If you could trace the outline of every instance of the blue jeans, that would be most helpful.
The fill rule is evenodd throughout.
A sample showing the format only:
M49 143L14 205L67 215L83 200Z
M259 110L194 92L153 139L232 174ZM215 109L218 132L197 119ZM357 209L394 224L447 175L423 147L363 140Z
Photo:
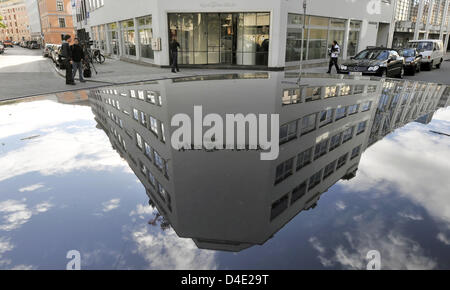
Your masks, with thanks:
M77 62L73 61L72 65L73 75L73 80L74 80L77 72L78 70L79 74L80 81L84 81L83 74L82 64L81 62Z

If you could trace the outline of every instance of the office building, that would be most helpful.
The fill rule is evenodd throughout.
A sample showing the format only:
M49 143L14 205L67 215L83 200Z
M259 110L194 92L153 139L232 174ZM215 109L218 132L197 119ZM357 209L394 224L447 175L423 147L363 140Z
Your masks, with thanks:
M10 0L6 1L0 2L0 14L3 18L3 22L6 26L6 28L0 28L0 40L3 41L8 40L17 42L31 40L30 29L28 17L25 2L22 0Z

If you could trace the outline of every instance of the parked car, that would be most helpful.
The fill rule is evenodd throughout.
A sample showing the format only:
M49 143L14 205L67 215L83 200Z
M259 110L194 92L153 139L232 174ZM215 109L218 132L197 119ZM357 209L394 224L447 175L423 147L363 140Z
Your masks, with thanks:
M404 57L405 61L404 67L405 73L408 73L414 76L416 72L420 72L421 68L421 64L422 56L415 48L405 48L403 49L399 49L398 52L400 56Z
M3 54L4 52L4 46L2 42L0 42L0 54Z
M44 46L43 53L43 57L51 57L51 49L53 45L54 44L47 44Z
M4 47L13 47L13 43L9 40L5 40L3 43Z
M443 61L444 57L444 53L443 44L442 40L414 40L409 42L407 47L416 48L418 52L422 55L421 65L422 69L431 70L434 66L439 69Z
M31 49L39 49L40 47L40 45L36 42L38 41L30 41L28 47Z
M396 50L387 48L377 47L371 47L360 52L349 60L345 61L341 64L339 73L346 74L354 74L371 75L385 77L396 77L403 78L404 72L404 58L400 56Z
M57 63L58 55L58 49L59 45L52 45L51 56L52 59L55 64Z

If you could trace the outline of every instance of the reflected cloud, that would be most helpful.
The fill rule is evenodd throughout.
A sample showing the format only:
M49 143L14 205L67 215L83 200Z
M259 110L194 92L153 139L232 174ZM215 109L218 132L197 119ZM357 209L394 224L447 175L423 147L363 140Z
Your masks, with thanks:
M347 191L352 192L369 191L375 195L386 194L393 191L411 200L416 204L425 208L429 214L439 221L443 221L450 227L450 197L448 190L450 183L448 176L450 169L450 138L430 133L428 130L439 130L443 128L450 128L450 109L438 112L438 120L434 120L426 127L420 124L415 123L398 130L392 135L371 147L366 151L359 166L358 177L350 182L339 182Z
M346 205L343 201L340 201L336 202L336 208L339 210L345 210L347 206Z
M102 203L103 208L103 212L108 212L118 208L120 204L120 199L112 199L106 202Z
M19 189L19 192L30 192L35 191L39 189L44 187L44 185L45 184L39 183L37 184L36 184L25 187Z
M446 234L442 233L440 233L437 235L437 239L441 242L448 246L450 246L450 237L447 237Z
M58 130L50 133L25 145L19 149L8 152L0 159L0 181L21 175L33 172L38 172L45 176L67 173L76 170L92 170L96 171L111 170L118 167L122 167L126 172L130 172L129 167L117 156L113 150L104 150L105 136L98 133L97 129L89 126L86 126L75 133ZM36 156L40 156L40 158L32 158Z
M33 208L29 208L26 203L26 198L21 200L9 200L0 202L0 213L3 214L3 221L0 225L0 230L6 231L10 231L15 230L19 228L24 224L28 222L32 217L34 215L47 212L47 211L54 206L48 202L43 202L37 205Z

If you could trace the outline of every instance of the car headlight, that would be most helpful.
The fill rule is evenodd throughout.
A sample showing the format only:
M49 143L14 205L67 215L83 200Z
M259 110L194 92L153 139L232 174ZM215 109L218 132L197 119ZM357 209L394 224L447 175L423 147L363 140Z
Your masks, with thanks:
M343 65L341 65L340 68L342 70L347 70L347 66Z

